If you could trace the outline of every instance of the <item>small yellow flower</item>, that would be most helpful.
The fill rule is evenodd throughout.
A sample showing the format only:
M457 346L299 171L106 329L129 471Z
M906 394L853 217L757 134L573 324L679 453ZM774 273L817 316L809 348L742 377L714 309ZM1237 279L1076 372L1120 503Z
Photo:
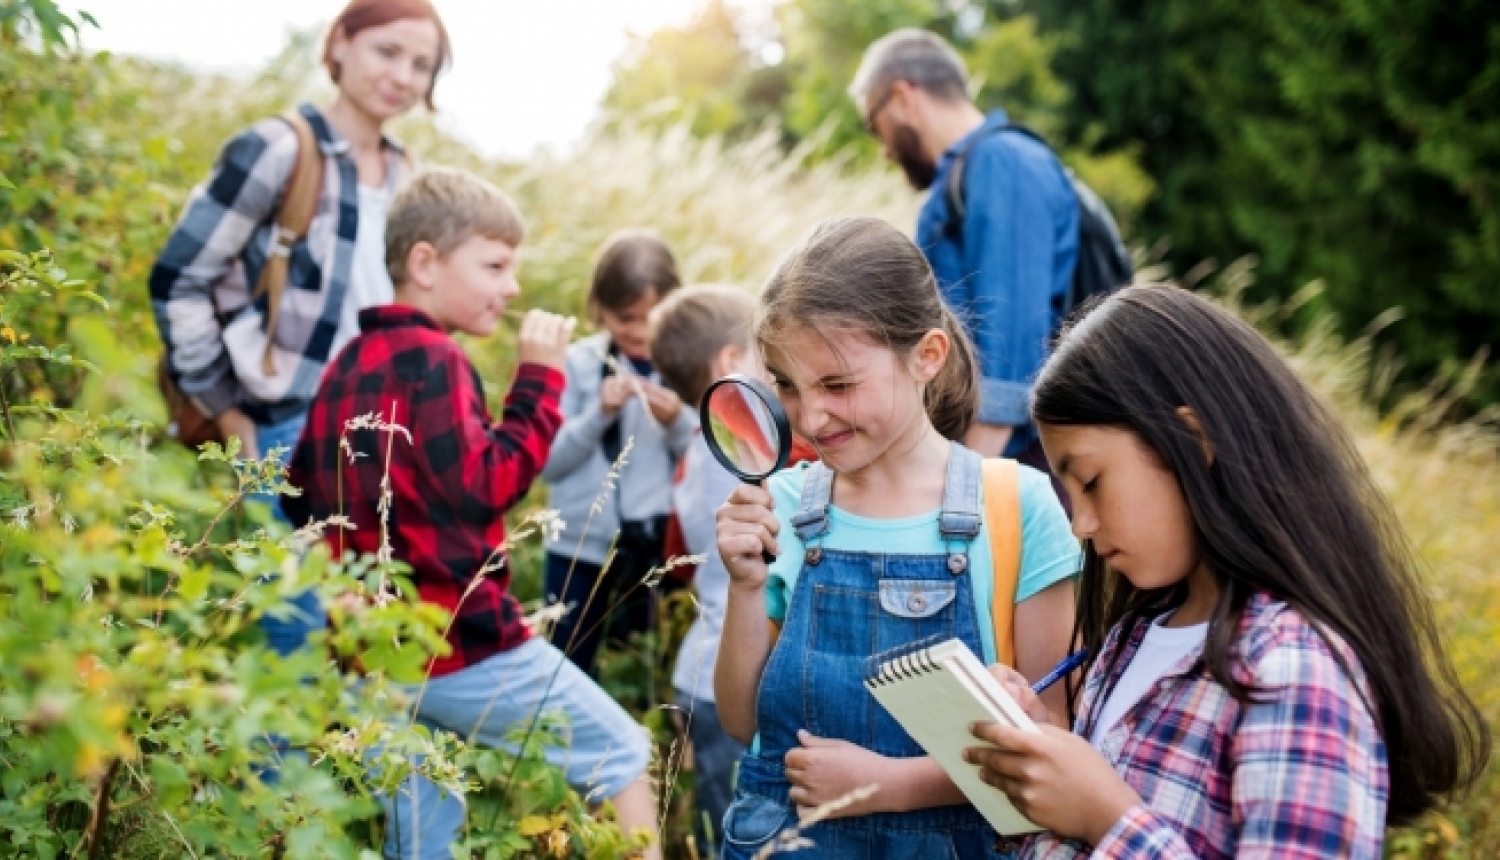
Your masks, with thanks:
M545 817L538 815L530 815L522 818L517 825L517 831L522 837L531 838L542 835L552 829L550 823Z
M105 758L105 750L96 744L86 741L81 746L75 760L74 769L76 776L87 779L96 779L103 773Z
M551 831L547 838L548 849L552 856L558 860L564 860L569 856L570 842L568 834L561 829Z
M17 343L17 335L13 328L6 326L0 329L0 337L2 337L9 341L13 345Z

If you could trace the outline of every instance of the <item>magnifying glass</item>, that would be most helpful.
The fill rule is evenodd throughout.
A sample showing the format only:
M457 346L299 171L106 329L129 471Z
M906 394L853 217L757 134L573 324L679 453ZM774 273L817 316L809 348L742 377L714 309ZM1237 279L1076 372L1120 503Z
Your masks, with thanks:
M700 404L700 422L709 451L726 469L745 483L761 485L765 479L785 467L791 454L792 436L787 415L772 391L763 382L735 373L715 381L706 392ZM774 556L764 552L766 563L774 562Z

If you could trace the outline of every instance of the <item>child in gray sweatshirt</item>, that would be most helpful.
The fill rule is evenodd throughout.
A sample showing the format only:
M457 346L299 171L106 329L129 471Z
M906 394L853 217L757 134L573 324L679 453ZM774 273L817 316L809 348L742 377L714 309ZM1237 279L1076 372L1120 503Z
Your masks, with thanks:
M595 266L588 299L590 313L604 330L570 346L565 369L566 385L561 404L564 421L541 477L551 484L551 504L567 525L547 548L546 597L571 607L555 629L551 640L581 668L594 676L598 646L605 635L622 640L653 625L651 590L640 583L653 566L661 565L673 471L695 435L697 411L661 385L650 359L647 316L660 300L680 285L675 259L662 240L652 232L632 231L616 234L606 244ZM607 570L602 567L613 543L617 554Z

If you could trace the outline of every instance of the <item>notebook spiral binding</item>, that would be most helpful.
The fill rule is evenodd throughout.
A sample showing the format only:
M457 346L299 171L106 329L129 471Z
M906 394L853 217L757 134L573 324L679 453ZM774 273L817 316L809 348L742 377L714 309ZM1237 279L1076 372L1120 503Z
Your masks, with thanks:
M908 679L937 670L937 666L930 661L927 650L947 638L939 634L894 647L865 659L863 675L865 685L872 687L893 683L899 680Z

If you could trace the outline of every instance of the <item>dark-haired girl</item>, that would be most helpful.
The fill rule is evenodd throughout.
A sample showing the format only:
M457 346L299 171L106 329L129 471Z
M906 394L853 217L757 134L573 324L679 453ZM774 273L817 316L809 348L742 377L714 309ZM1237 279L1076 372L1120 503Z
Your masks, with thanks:
M1411 552L1339 422L1253 329L1203 298L1169 286L1137 286L1113 295L1066 330L1035 385L1032 408L1049 459L1074 499L1074 531L1088 545L1078 613L1078 636L1093 656L1077 705L1074 734L1044 726L1038 735L984 723L974 734L995 746L971 748L968 758L1028 816L1052 832L1028 843L1027 858L1263 858L1380 858L1385 827L1409 821L1473 779L1489 752L1487 732L1443 657ZM1005 682L1035 717L1048 713L1012 672Z

